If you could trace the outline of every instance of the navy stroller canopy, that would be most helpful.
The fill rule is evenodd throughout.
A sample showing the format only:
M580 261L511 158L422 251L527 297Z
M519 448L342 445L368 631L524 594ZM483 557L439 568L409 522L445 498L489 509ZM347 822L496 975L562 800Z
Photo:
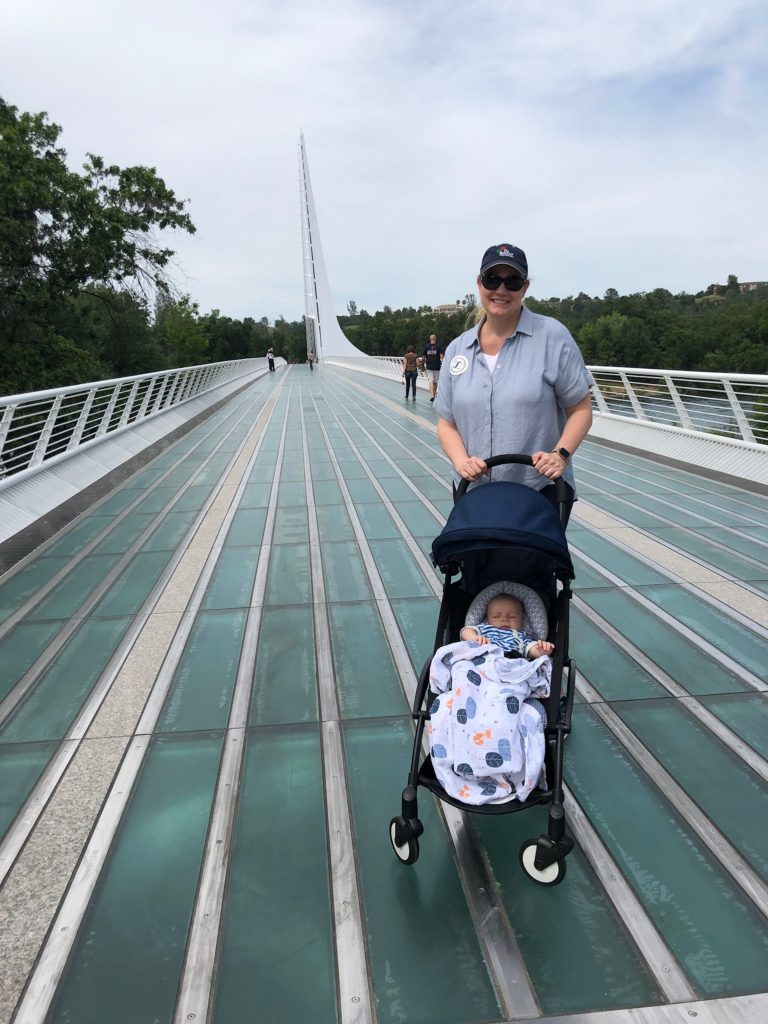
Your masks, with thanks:
M562 579L574 579L574 573L563 526L555 507L535 489L515 482L501 481L474 486L457 500L441 533L434 541L432 547L433 563L444 571L451 565L466 567L476 560L473 555L506 549L529 553L533 575L556 573ZM526 575L523 564L522 576Z

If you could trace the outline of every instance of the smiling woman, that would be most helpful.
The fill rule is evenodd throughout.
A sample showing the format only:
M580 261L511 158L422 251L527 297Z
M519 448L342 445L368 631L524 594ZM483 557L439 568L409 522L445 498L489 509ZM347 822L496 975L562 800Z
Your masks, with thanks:
M515 453L532 455L533 467L511 465L496 468L496 479L513 479L539 490L555 504L554 481L562 475L569 490L568 513L575 496L570 458L591 427L592 417L590 389L593 383L574 339L558 320L530 312L522 303L529 285L527 259L522 249L507 243L490 247L482 258L477 283L484 314L479 323L449 344L441 372L436 407L438 414L438 438L453 467L455 486L462 478L477 484L490 475L485 460L494 455Z

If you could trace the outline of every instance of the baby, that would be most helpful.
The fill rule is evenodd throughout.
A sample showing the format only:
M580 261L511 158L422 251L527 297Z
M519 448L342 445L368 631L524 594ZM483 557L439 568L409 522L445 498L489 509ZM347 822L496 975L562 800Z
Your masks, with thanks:
M506 651L513 651L530 660L547 655L551 655L554 650L554 645L547 641L538 641L523 631L524 608L522 602L515 598L502 593L488 602L485 622L476 627L464 626L459 634L462 641L474 641L480 644L496 643Z

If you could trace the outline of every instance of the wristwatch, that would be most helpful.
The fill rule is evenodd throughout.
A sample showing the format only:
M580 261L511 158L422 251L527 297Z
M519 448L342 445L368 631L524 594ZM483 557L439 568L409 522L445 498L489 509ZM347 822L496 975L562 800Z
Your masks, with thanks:
M566 463L569 459L571 454L569 450L563 447L553 450L553 454L554 453L558 454Z

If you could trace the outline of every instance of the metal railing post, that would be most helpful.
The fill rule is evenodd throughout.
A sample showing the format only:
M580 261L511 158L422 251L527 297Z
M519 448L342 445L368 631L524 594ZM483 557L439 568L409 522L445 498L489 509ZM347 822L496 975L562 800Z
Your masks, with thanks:
M79 444L90 414L96 392L96 388L92 388L88 393L82 408L76 425L67 447L68 451L76 448Z
M664 378L673 401L676 410L681 421L681 426L687 429L694 429L694 425L678 391L670 375L665 375Z
M30 466L39 464L43 461L48 443L51 437L57 416L63 400L63 395L58 395L55 399L50 409L44 426L40 435L34 451L29 461Z

